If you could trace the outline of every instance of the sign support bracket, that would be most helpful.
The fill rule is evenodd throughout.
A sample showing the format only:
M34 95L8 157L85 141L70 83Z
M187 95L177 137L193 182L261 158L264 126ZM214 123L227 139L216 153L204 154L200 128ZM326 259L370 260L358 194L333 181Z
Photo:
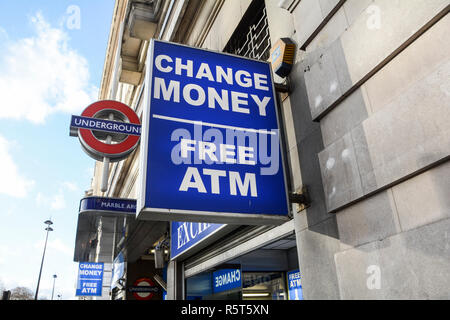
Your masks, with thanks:
M310 206L311 202L311 200L306 186L304 186L300 191L292 193L289 193L289 202L297 204L297 212L299 212L305 209Z

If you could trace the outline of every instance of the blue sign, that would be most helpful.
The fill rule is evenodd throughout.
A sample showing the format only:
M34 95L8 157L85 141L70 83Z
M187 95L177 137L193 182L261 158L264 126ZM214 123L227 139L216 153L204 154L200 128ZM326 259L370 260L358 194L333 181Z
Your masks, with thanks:
M79 128L106 132L140 136L141 132L141 125L133 124L131 123L114 121L102 119L79 116L72 115L70 128Z
M102 294L103 271L104 265L103 263L80 262L79 267L77 285L76 292L76 296L101 296Z
M98 213L105 212L121 214L136 214L136 200L132 199L111 198L103 197L97 197L93 196L91 197L86 197L81 199L80 204L79 211L80 213L89 212L93 212Z
M217 293L234 289L242 287L242 275L240 269L224 269L213 272L213 293Z
M173 259L185 252L210 236L220 229L226 226L222 224L203 223L177 222L173 221L171 224L171 258Z
M298 270L294 270L287 273L288 280L288 284L289 300L303 300L302 290L301 279L300 271Z
M138 200L137 217L143 219L166 221L182 221L239 224L280 224L288 219L288 202L280 139L279 125L270 64L266 62L164 42L152 40L149 49L144 99L143 123L140 164L140 196Z

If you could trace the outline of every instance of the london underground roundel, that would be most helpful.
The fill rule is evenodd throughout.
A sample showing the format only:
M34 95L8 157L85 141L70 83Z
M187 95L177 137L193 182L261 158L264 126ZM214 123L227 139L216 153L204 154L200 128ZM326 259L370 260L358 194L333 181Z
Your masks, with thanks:
M158 288L150 278L141 278L136 280L133 286L129 288L129 291L131 291L134 297L138 300L150 300L158 290Z
M135 112L129 107L121 102L110 100L101 100L90 105L82 112L81 116L72 116L70 128L70 136L78 136L84 151L93 158L100 161L107 157L112 161L119 161L127 157L137 146L139 142L141 130L141 126L139 118Z

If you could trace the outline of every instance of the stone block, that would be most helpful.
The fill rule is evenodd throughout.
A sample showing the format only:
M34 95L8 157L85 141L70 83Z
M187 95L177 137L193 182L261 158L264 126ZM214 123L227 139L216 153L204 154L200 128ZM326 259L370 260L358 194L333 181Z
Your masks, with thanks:
M420 0L401 0L397 1L385 0L375 0L369 5L372 9L360 14L341 36L334 41L324 41L329 47L320 47L316 44L311 48L315 51L307 52L305 63L310 68L305 78L312 118L316 120L322 117L331 106L336 107L335 102L362 80L366 81L365 77L406 43L410 37L429 24L444 11L445 7L449 4L449 0L432 0L426 3ZM343 21L330 31L339 33L344 25ZM342 11L338 10L334 17L329 22L337 20ZM354 15L362 10L359 6L353 14ZM336 34L329 33L332 38L336 38ZM402 20L397 17L408 17ZM336 87L340 90L330 90ZM349 8L349 3L344 9ZM323 31L325 37L327 32ZM306 20L301 23L308 23Z
M408 230L450 217L450 161L447 162L393 187L392 189L399 216L401 226L403 230Z
M327 205L328 211L332 212L336 209L350 203L350 202L363 196L361 181L352 140L350 132L319 153L319 159L321 170L325 199Z
M387 246L380 246L382 285L382 289L386 299L450 299L450 292L448 289L450 285L450 244L449 236L450 220L446 219L426 226L408 231L392 237Z
M358 299L367 300L383 299L384 297L383 292L378 289L370 289L373 288L370 282L368 287L368 277L372 275L371 273L376 272L380 265L380 258L378 248L378 242L372 242L356 249L352 249L337 253L335 256L336 271L338 276L338 280L341 299L348 300Z
M319 0L320 8L321 6L322 16L325 17L336 7L336 6L339 2L341 0Z
M430 70L434 70L442 64L449 60L450 45L450 41L441 41L445 39L450 28L450 14L439 21L388 64L371 78L365 85L372 109L375 112L386 106L392 99L400 94L413 84L430 73Z
M337 230L335 218L331 218L315 226L296 233L297 246L299 261L299 267L302 272L302 282L304 298L308 300L317 299L339 299L339 290L334 259L334 254L339 251L339 241L337 238Z
M361 180L367 179L373 174L376 180L377 188L383 187L408 176L437 162L450 155L450 107L450 95L442 89L442 85L448 84L450 80L450 61L427 76L410 86L407 91L393 99L389 104L366 120L362 124L370 154L371 166L367 167L360 167ZM376 190L367 190L367 192Z
M301 47L316 29L323 21L323 16L319 1L315 0L301 0L295 9L292 13L294 17L294 24L296 32L299 48Z
M446 88L450 80L450 61L441 65L425 77L417 81L401 94L392 99L390 103L357 126L351 132L327 147L319 155L325 193L328 209L332 211L364 196L408 178L445 159L450 156L450 108L450 95ZM344 153L348 155L346 163L342 161Z
M367 10L370 5L372 4L373 0L347 0L343 5L344 12L349 25L352 25L355 20L361 15L369 15L371 11L372 10Z
M323 141L325 146L329 145L346 134L368 117L368 114L365 100L361 89L358 89L340 104L338 108L335 108L322 119L320 123L322 132Z
M328 47L339 38L342 34L349 26L342 6L331 18L323 27L305 49L308 52L314 51L320 48L324 48Z
M425 2L421 0L401 0L397 1L387 0L375 0L371 5L374 9L372 13L367 15L361 15L347 31L341 36L341 42L345 53L350 75L354 83L358 82L371 70L398 48L403 43L416 32L431 20L449 4L449 0L430 0Z
M336 217L338 226L340 239L343 244L356 247L366 243L384 239L401 231L396 210L395 204L392 198L391 190L386 190L340 211L336 213Z
M449 238L450 218L429 225L391 236L381 241L375 241L356 248L337 253L335 258L341 296L342 299L450 299L450 294L448 288L450 284L450 242ZM371 266L379 270L379 288L371 286L370 277L375 275L369 271Z
M322 48L310 53L305 59L304 64L307 65L306 71L304 74L309 104L313 118L322 113L335 101L343 94L339 82L339 78L334 61L333 51Z

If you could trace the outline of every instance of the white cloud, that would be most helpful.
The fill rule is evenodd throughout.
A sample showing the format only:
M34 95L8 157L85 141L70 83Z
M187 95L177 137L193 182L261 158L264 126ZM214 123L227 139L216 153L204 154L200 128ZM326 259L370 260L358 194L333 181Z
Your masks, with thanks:
M87 60L69 46L69 36L61 29L53 28L45 20L41 14L38 13L30 19L35 32L33 37L21 39L13 42L8 41L0 59L0 95L2 99L2 105L0 109L0 118L19 119L26 119L34 123L43 123L47 116L55 112L78 113L97 98L98 89L89 84L89 72Z
M0 194L4 194L15 197L21 198L25 197L29 189L33 186L35 182L24 177L19 173L16 164L10 154L9 151L10 144L4 137L0 136Z
M66 208L66 204L65 195L66 192L78 192L79 188L77 184L69 181L65 181L59 184L58 192L54 194L49 196L42 193L43 192L38 192L35 199L36 205L39 207L46 207L52 210L61 210Z
M70 257L73 256L74 248L67 245L60 239L58 238L54 239L56 240L50 241L48 243L48 248L55 251L66 255ZM38 248L41 247L43 246L38 246Z
M7 245L2 245L4 244L0 245L0 267L2 264L6 264L9 261L13 261L20 255L15 250L11 248Z
M66 208L66 203L64 195L62 189L59 189L58 193L51 196L47 196L44 194L40 192L38 192L36 196L35 201L38 207L47 207L51 209L56 211L59 210Z
M73 246L72 248L65 244L60 238L56 238L52 240L51 241L50 236L47 245L47 250L49 251L61 253L68 256L72 256L74 251L74 250ZM37 251L42 250L45 244L45 240L41 240L36 242L35 242L33 246Z
M53 210L61 210L65 208L66 206L64 195L61 192L53 196L50 204L50 208Z
M79 189L76 183L66 181L62 183L63 187L68 190L71 191L78 191Z

